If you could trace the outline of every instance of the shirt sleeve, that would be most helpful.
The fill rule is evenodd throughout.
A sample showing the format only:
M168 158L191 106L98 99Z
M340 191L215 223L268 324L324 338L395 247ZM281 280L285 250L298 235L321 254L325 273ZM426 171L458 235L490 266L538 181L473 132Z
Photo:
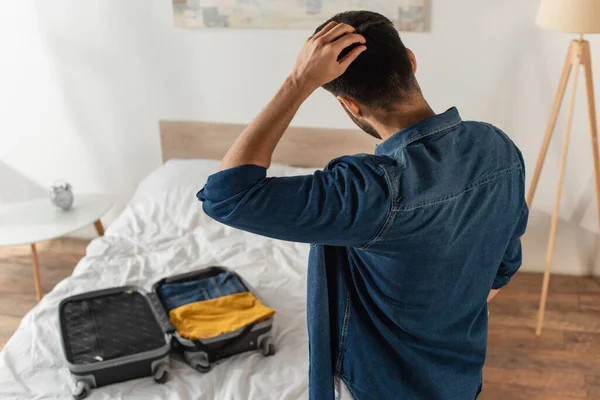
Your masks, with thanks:
M521 237L525 232L528 219L528 210L527 205L524 205L517 226L505 252L504 257L493 283L492 289L499 289L509 283L512 277L519 269L522 263L522 254Z
M358 157L343 157L332 162L325 170L317 171L312 175L274 178L267 178L265 168L254 165L244 165L222 171L210 176L205 186L198 194L198 199L202 201L204 212L212 218L227 225L250 232L278 239L300 242L355 247L361 247L375 238L386 221L391 209L391 194L383 169L366 158Z

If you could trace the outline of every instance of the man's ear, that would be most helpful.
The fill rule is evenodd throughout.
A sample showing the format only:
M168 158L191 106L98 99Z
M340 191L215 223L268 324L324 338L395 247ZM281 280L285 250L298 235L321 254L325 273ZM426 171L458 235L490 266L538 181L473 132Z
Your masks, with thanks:
M354 100L340 96L336 96L337 100L355 117L358 118L362 117L362 111L360 107Z
M415 55L411 50L407 48L407 50L406 48L407 54L412 66L412 70L413 74L415 74L417 70L417 63Z

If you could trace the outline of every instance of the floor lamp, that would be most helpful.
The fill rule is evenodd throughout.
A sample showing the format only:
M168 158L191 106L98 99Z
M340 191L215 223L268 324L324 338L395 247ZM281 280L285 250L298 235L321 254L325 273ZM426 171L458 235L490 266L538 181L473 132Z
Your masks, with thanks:
M600 217L600 169L598 149L597 126L590 48L589 42L583 39L583 35L589 33L600 33L600 0L542 0L537 18L537 25L543 28L579 34L578 39L572 41L569 47L550 117L527 197L527 203L530 207L535 193L538 182L570 76L572 71L572 84L568 108L565 136L564 135L557 192L553 212L548 245L536 330L536 335L541 336L544 319L550 275L550 270L555 242L556 231L567 156L577 87L581 66L585 71L585 80L587 95L587 101L591 131L597 206Z

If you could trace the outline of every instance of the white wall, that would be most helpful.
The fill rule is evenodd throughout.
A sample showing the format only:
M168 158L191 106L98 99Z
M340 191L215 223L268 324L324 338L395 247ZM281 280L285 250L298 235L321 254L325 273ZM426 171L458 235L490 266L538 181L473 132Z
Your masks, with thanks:
M115 193L118 205L108 219L112 219L129 198L139 180L160 163L157 121L162 118L207 120L244 123L249 121L268 100L290 69L308 31L230 30L191 31L173 28L170 0L25 0L0 2L0 108L3 117L0 132L0 204L44 193L44 188L60 177L70 181L77 192L108 191ZM419 61L418 77L427 98L437 112L456 104L464 118L489 121L505 130L522 149L531 175L544 131L570 35L543 31L534 25L537 1L432 0L431 27L429 33L402 33L404 41L416 54ZM589 137L584 92L580 89L577 106L561 214L572 238L583 235L595 243L595 235L590 236L579 228L596 229ZM331 96L320 90L303 106L293 124L314 127L353 127ZM534 204L539 209L532 226L543 226L553 205L564 120L560 120ZM586 260L595 244L583 246L577 239L570 246L559 244L558 252L566 255L583 252ZM589 261L571 262L554 266L557 271L580 273L589 271ZM591 37L595 66L600 65L600 39ZM531 260L534 270L544 263L539 257ZM531 254L543 253L543 242ZM595 71L600 80L600 68Z

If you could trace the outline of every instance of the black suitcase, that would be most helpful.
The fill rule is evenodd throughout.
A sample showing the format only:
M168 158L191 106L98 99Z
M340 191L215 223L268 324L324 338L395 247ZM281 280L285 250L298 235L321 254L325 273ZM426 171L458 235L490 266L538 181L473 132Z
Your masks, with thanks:
M76 399L82 399L87 396L91 388L152 375L157 382L165 382L169 372L169 361L170 343L161 326L149 300L142 291L134 287L120 287L86 293L70 297L62 301L59 306L59 319L64 353L75 384L73 395Z
M92 388L143 377L153 376L157 383L165 383L169 373L170 351L179 352L190 366L201 372L208 372L213 364L230 356L248 351L259 350L266 356L274 355L275 349L272 334L273 318L254 323L232 332L201 340L191 340L179 335L171 323L158 291L163 284L185 282L209 278L226 271L237 278L244 288L260 300L258 294L235 272L223 267L211 267L205 269L163 279L154 284L152 293L145 293L139 288L129 286L95 291L72 296L63 300L59 306L59 319L63 349L74 383L73 395L75 399L84 399Z

